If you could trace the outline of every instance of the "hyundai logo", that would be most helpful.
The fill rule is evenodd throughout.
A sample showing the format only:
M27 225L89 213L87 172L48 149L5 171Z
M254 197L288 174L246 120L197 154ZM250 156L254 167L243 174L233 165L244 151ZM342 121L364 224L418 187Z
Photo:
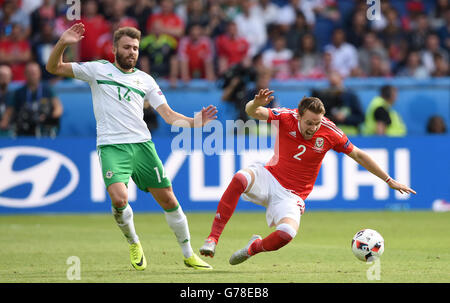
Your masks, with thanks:
M24 208L39 207L60 201L72 193L78 184L79 180L79 174L78 170L72 161L65 156L57 152L44 148L24 146L15 146L17 147L0 148L0 206L19 208ZM24 184L31 184L31 190L27 197L23 198L7 197L3 195L8 190ZM21 170L14 170L14 165L18 158L24 156L41 157L43 161ZM64 166L69 172L70 176L70 180L63 184L62 189L60 183L57 192L48 193L57 180L58 173Z

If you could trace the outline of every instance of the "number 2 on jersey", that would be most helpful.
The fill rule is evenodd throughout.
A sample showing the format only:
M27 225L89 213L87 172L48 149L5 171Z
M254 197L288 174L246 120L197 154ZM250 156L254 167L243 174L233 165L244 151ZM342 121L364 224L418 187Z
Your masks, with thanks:
M300 145L299 144L298 149L300 149L300 152L294 155L293 158L297 159L298 160L303 160L299 157L306 151L306 147L304 145Z

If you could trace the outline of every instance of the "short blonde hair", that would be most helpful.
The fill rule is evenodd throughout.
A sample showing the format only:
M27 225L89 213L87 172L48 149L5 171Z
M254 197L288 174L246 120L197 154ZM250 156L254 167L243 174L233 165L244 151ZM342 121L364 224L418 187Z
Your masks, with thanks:
M113 38L114 46L117 47L117 44L120 39L124 36L127 36L133 39L136 39L140 41L141 37L141 31L133 27L122 27L115 31L114 34Z

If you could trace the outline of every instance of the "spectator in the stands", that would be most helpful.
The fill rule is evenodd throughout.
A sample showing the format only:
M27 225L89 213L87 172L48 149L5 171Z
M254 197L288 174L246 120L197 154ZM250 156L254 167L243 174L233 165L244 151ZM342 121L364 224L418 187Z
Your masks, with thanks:
M450 75L449 60L445 59L440 53L438 53L434 55L434 70L431 75L433 77L449 77Z
M373 63L374 55L378 57L374 60L381 60L381 62L389 68L389 58L388 53L374 31L370 31L365 34L364 38L364 42L362 46L358 48L358 55L359 67L362 71L364 75L369 76L373 74L371 69L374 67Z
M211 3L208 9L208 22L206 26L205 27L205 34L213 39L222 34L226 31L227 22L225 19L225 15L221 7L218 3L214 2L212 3Z
M106 60L112 63L115 61L115 56L112 50L113 48L113 33L121 27L121 20L112 18L109 23L110 30L98 37L96 45L97 51L96 50L97 56L95 59L99 59Z
M179 4L176 11L177 13L186 25L186 29L190 29L192 25L197 24L201 25L203 27L207 25L209 21L209 17L206 8L204 0L190 0L183 3L183 2Z
M445 24L441 27L437 29L437 34L439 35L441 42L441 46L450 52L450 9L446 9L444 16L445 20Z
M308 78L321 79L327 78L331 73L335 70L332 63L332 53L329 51L324 51L322 55L320 63L317 67L312 70L313 72L309 74L308 73Z
M426 48L421 50L421 58L424 65L427 70L430 74L434 73L435 69L435 55L438 54L447 62L449 58L448 52L440 46L440 42L438 34L431 33L433 34L428 35L426 39Z
M262 53L262 57L263 63L270 71L273 76L277 77L278 74L287 74L289 67L289 62L293 56L293 52L286 47L286 38L283 36L278 36L274 38L273 47L266 50Z
M410 51L407 57L406 65L402 68L400 70L397 74L397 76L408 77L412 77L417 79L421 79L426 78L430 76L430 74L426 68L423 64L420 55L421 54L417 51Z
M430 11L428 15L430 23L431 28L435 30L439 29L440 28L446 24L445 17L446 12L450 10L450 2L447 0L437 0L435 5Z
M307 23L304 15L301 11L297 11L295 22L291 25L285 35L287 43L287 47L294 53L299 52L302 46L302 40L305 35L311 33Z
M79 60L83 62L84 61L90 61L98 58L97 50L96 46L98 37L105 33L109 32L109 26L107 21L102 15L98 13L98 6L97 1L91 0L82 1L81 20L85 27L84 38L80 41L79 48Z
M239 63L248 56L249 44L247 40L239 35L236 23L230 21L226 28L226 32L216 38L216 48L218 64L218 72L219 76L226 72L230 68L235 65Z
M314 89L311 94L312 96L320 98L324 104L326 112L325 116L331 120L348 135L358 135L360 131L359 130L360 125L364 120L364 115L360 101L357 95L352 90L347 88L344 85L343 78L338 72L334 71L328 75L329 86L324 89Z
M390 85L383 85L380 90L380 96L375 97L370 103L365 115L365 121L363 125L363 135L374 135L397 136L405 136L407 133L407 128L398 112L392 108L397 99L397 89Z
M392 72L390 66L389 61L387 60L381 55L377 53L373 53L370 57L369 73L362 76L373 77L390 77L392 76Z
M225 18L228 20L234 20L235 17L240 13L239 0L224 0L220 1L215 1L213 2L219 3L222 8L225 15Z
M430 117L427 123L426 129L428 134L444 134L447 132L447 128L444 119L439 115L434 115Z
M249 56L254 56L259 53L266 44L268 39L267 34L266 28L264 22L256 16L252 15L251 12L252 0L241 0L240 3L241 12L233 19L236 24L238 29L239 34L246 39L249 44Z
M11 34L5 38L0 41L0 64L7 64L11 67L13 76L13 81L21 81L25 80L25 67L27 62L32 59L32 55L31 46L28 39L24 36L26 35L20 23L13 24Z
M181 39L178 50L178 58L180 63L181 77L183 81L187 82L193 79L206 79L210 81L215 80L213 53L213 45L212 40L203 34L203 27L199 24L191 24L191 26L188 30L189 35Z
M23 32L23 35L27 40L30 36L31 30L30 17L20 6L19 0L4 0L0 12L0 36L9 36L12 32L14 24L20 24Z
M178 75L178 66L177 55L178 41L174 36L160 32L162 28L161 26L153 26L150 33L143 37L140 42L140 48L139 65L140 69L155 78L164 78L169 79L171 86L176 86Z
M301 11L305 18L308 24L314 24L315 19L313 10L311 9L306 12L300 8L300 4L304 2L300 0L290 0L279 8L278 14L277 18L275 22L282 32L287 32L295 22L296 16L298 11ZM311 14L306 14L309 12Z
M139 26L137 20L132 17L126 15L126 13L127 7L125 1L116 0L113 4L113 9L111 18L108 20L118 20L120 24L120 27L131 27L138 28Z
M114 2L117 1L122 1L120 0L97 0L98 6L98 12L108 21L112 19L114 8Z
M160 5L160 12L154 13L148 17L146 24L146 33L156 32L167 35L171 36L178 40L184 35L185 25L181 18L175 13L174 8L174 0L161 0Z
M245 105L248 101L247 96L247 92L251 84L255 82L259 74L266 70L262 65L262 55L258 55L252 58L247 57L237 64L226 70L226 72L221 75L221 80L223 92L221 100L230 103L234 105L238 113L236 118L245 121L249 119L245 110Z
M131 17L135 19L137 21L138 25L138 29L143 33L145 33L146 27L147 18L153 13L153 6L150 4L154 1L142 0L135 0L134 4L129 6L126 11L126 15Z
M47 72L45 68L51 51L56 43L58 39L55 35L53 30L54 28L54 21L50 20L43 20L39 22L40 26L40 31L36 34L32 40L32 49L34 60L38 63L41 68L43 80L55 80L60 78Z
M407 36L409 45L411 50L420 50L426 47L426 39L432 32L430 28L427 16L423 12L417 16L415 24L411 29L411 30Z
M2 122L2 119L6 111L7 105L12 103L13 92L9 85L12 79L12 72L8 65L0 65L0 136L6 136L10 135L9 121Z
M308 78L320 78L319 74L321 73L320 68L324 62L323 61L324 55L322 55L318 52L316 44L316 39L312 33L307 33L302 37L301 44L300 52L299 52L301 63L301 74ZM330 53L327 54L331 57Z
M367 33L370 29L368 21L365 10L359 10L354 13L349 28L346 29L346 34L348 42L353 45L357 48L360 48L364 43L365 38Z
M274 77L276 80L282 80L280 81L289 80L303 80L307 77L302 73L302 63L300 55L296 54L294 54L290 60L288 62L287 68L285 71L281 71L277 73Z
M26 66L26 83L15 91L12 101L7 107L6 112L1 122L3 127L11 122L15 124L14 131L16 136L34 136L38 137L45 136L55 137L59 131L60 118L63 112L63 107L59 99L55 94L52 88L45 82L41 81L41 70L38 64L34 62L29 62Z
M351 76L353 70L358 67L358 56L356 48L351 44L347 42L344 30L342 28L338 28L333 31L332 43L327 45L325 48L326 51L331 53L332 57L332 63L333 69L339 72L342 76L346 77Z
M47 23L55 20L57 15L56 8L54 1L50 0L43 0L41 5L34 10L30 15L31 29L31 39L35 38L36 35L40 34L40 30L42 29L43 23Z
M402 27L400 18L398 12L393 8L389 8L386 12L386 25L381 31L377 31L381 40L382 40L385 46L389 48L389 53L395 52L398 45L401 41L406 39L406 34Z
M258 0L260 1L255 1L254 5L251 8L251 13L263 21L266 27L273 25L276 21L278 17L279 9L278 5L274 4L271 0Z

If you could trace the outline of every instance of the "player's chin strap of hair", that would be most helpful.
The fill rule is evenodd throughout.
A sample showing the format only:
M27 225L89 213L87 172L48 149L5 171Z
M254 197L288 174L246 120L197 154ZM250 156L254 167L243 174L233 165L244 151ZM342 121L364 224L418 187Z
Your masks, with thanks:
M386 183L389 183L392 179L389 175L385 180Z

